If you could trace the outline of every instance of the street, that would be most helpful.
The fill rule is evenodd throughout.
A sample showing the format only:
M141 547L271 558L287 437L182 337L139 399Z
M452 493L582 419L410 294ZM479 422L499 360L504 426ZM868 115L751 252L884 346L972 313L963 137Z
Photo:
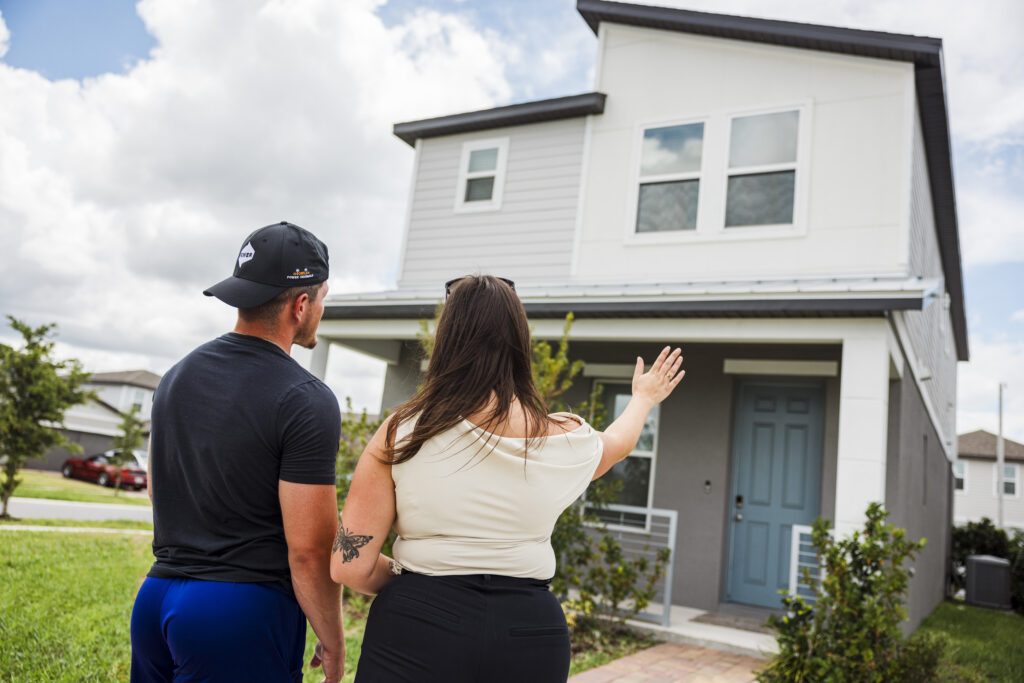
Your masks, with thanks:
M12 497L9 502L8 512L14 518L52 518L82 520L115 520L120 519L152 522L152 509L146 506L115 504L91 503L55 500Z

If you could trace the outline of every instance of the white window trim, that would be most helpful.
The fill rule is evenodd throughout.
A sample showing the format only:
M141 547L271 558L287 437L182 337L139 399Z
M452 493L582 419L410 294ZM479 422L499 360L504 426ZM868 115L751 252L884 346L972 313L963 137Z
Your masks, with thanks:
M625 457L641 457L650 458L651 464L648 485L648 498L646 504L647 509L653 507L654 486L656 479L657 458L659 443L659 435L661 423L660 404L658 405L658 421L654 431L652 448L650 452L633 450ZM603 524L608 530L651 533L651 515L647 514L643 527L608 523ZM611 385L620 385L629 387L631 383L625 381L621 378L595 378L591 384L591 390L594 384L600 384L604 387ZM598 524L591 524L592 527Z
M966 460L957 459L951 463L952 471L954 479L954 494L960 495L968 493L968 479L967 475L968 471L968 464ZM963 469L963 488L958 490L955 486L955 479L957 478L956 471L956 465L958 464L962 465Z
M631 166L631 186L624 234L626 246L699 242L723 242L736 240L787 239L806 235L809 200L810 153L812 108L810 101L796 101L757 108L727 109L684 118L641 121L635 127ZM737 175L774 170L795 170L793 224L748 226L725 228L725 216L729 170L728 162L732 118L777 113L799 111L796 163L744 167ZM641 156L644 131L652 128L704 122L704 129L696 226L696 230L636 233L636 224L639 194Z
M503 192L507 162L507 155L509 143L509 137L467 141L463 144L460 158L458 179L456 189L454 209L454 213L471 213L500 210L502 204ZM494 175L494 182L492 196L489 201L465 201L466 182L473 178L488 177ZM468 169L470 154L475 150L498 148L495 170L469 173Z
M1015 499L1020 498L1021 492L1020 469L1020 465L1014 463L1004 462L1004 466L1013 468L1014 475L1012 478L1004 479L1004 482L1011 481L1015 483L1015 492L1012 494L1004 494L1004 498ZM997 462L993 462L992 493L993 497L998 497L999 470Z

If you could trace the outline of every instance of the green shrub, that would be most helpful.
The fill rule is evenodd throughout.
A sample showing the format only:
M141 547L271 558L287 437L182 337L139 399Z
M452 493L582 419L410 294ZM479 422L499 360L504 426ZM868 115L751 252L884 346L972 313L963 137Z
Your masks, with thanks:
M867 510L864 529L838 541L831 533L829 523L819 518L813 525L813 543L825 577L814 582L806 568L802 580L815 589L815 599L813 607L800 596L787 596L782 599L788 611L787 615L770 617L767 624L778 633L779 654L758 675L759 681L849 681L864 682L904 680L903 675L917 676L907 680L931 680L941 645L923 641L911 645L904 641L899 624L907 618L904 603L912 570L904 565L915 557L926 541L907 541L905 531L884 522L887 514L879 503L871 503Z
M1003 530L996 527L989 518L985 517L979 522L970 522L961 526L954 526L952 532L952 547L951 552L953 565L952 580L955 588L965 588L966 558L971 555L990 555L1003 558L1009 558L1010 545L1007 535Z
M1014 610L1024 616L1024 532L1017 530L1010 544L1010 558L1011 563L1010 576L1011 604Z

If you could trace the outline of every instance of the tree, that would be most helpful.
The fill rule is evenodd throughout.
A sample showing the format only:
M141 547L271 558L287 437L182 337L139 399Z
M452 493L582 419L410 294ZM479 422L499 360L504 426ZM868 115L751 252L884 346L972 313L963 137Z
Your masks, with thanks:
M115 479L115 496L121 488L122 472L122 467L127 464L135 462L134 451L141 448L144 443L144 422L138 417L139 409L137 405L133 405L129 412L122 413L122 420L120 427L121 433L113 439L114 452L108 461L118 469Z
M81 387L89 376L76 359L58 361L53 358L54 343L47 339L55 325L49 324L33 328L8 314L9 325L23 337L24 346L20 349L0 343L0 461L2 468L0 475L0 519L9 517L7 510L9 500L20 483L17 474L28 458L41 457L50 447L63 446L74 452L80 452L80 447L71 443L53 427L63 426L64 412L71 406L84 403L92 394Z

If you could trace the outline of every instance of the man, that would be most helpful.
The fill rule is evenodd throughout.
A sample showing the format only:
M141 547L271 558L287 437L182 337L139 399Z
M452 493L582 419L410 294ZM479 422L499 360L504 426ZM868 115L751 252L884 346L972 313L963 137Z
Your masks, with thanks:
M136 598L131 624L133 682L184 680L221 681L300 681L307 617L319 640L312 666L322 665L326 682L339 682L345 664L339 587L329 579L330 552L338 521L335 488L335 462L340 436L340 409L330 389L289 357L292 344L313 348L327 288L328 254L326 246L303 228L284 222L253 231L242 244L232 276L203 292L239 309L235 330L197 348L165 374L154 396L149 466L154 518L154 563Z

